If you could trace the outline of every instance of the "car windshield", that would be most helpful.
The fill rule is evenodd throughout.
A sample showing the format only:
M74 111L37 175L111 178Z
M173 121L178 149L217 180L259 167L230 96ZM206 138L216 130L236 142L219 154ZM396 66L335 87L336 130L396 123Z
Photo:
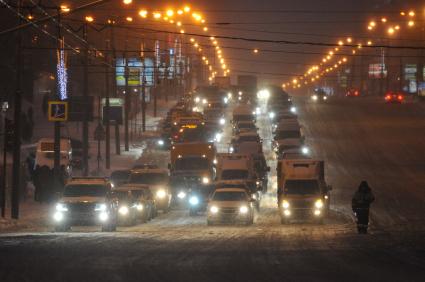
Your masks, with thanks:
M246 170L236 170L231 169L233 170L224 170L221 175L221 179L225 180L240 179L246 179L248 176L248 171Z
M252 121L253 119L252 115L235 115L233 118L234 121Z
M206 132L205 127L197 127L199 128L191 129L184 129L184 130L181 134L181 140L183 140L186 142L192 142L201 141L205 139Z
M85 184L87 185L81 184L72 184L66 186L64 191L63 196L68 197L85 197L83 196L92 197L102 197L106 196L107 192L107 188L103 185Z
M115 191L114 194L120 201L127 201L129 200L129 196L128 191Z
M259 141L259 137L254 135L250 135L252 136L240 136L238 140L240 142L257 142Z
M285 183L284 189L284 193L287 194L299 195L318 194L319 192L319 186L317 180L287 180Z
M110 177L112 181L113 180L127 180L129 176L129 171L116 171L112 172Z
M213 200L216 201L247 201L248 199L248 197L246 193L244 192L216 192L213 197Z
M301 138L301 135L299 130L290 130L286 131L278 131L275 136L277 136L274 138L279 139L296 138Z
M254 123L239 123L238 126L240 128L245 128L254 129L256 127Z
M207 158L197 157L199 158L192 157L190 158L180 158L176 160L175 167L178 170L205 170L209 168L209 161Z
M167 182L167 175L164 173L132 173L129 180L130 183L147 184L159 184Z

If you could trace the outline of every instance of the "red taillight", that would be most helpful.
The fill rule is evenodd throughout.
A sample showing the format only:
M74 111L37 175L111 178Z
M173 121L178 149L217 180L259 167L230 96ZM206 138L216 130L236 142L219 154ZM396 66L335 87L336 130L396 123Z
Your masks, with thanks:
M401 101L402 99L403 101L403 96L402 95L398 95L397 99Z
M385 98L385 100L390 100L391 99L391 95L386 95Z
M360 95L359 94L358 90L357 92L356 90L354 94L356 95L354 96L356 96Z

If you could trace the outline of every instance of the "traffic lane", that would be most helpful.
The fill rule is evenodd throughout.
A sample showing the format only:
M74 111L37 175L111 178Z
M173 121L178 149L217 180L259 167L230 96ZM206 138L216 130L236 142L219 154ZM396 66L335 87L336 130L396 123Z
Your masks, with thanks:
M21 280L42 281L125 281L139 279L153 281L191 281L195 280L216 281L327 281L331 280L348 281L422 281L425 273L423 252L424 248L423 240L418 240L418 236L384 234L373 236L358 236L353 233L335 234L333 228L288 226L284 227L271 225L267 231L257 227L223 227L192 229L185 229L178 232L103 234L29 235L0 237L0 249L1 281L17 281ZM404 238L395 243L394 237Z
M374 224L385 226L398 226L402 227L407 223L415 223L418 228L424 223L423 213L425 212L425 190L420 188L425 186L423 155L425 155L425 115L424 106L420 103L407 103L399 105L386 104L380 100L367 98L361 99L331 99L326 103L315 103L299 97L297 103L300 109L300 118L304 126L308 143L312 149L313 156L325 159L327 180L336 188L332 193L333 208L351 214L351 198L356 188L361 180L368 180L372 187L377 199L376 203L372 207L372 219Z

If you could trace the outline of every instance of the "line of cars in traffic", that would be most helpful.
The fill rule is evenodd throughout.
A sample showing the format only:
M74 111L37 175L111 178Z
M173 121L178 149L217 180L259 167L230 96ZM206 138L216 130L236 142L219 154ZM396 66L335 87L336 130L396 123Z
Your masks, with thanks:
M299 122L296 114L297 110L293 105L290 96L285 92L278 88L274 88L268 102L268 110L272 125L273 136L272 147L277 157L277 202L282 225L288 223L294 220L307 219L312 219L321 223L328 213L330 206L330 192L333 188L325 183L325 170L324 161L310 158L310 149L305 145L305 138L302 127Z
M97 225L101 226L102 231L115 231L117 226L130 226L140 223L145 223L156 217L159 210L166 213L170 210L171 202L171 192L169 188L169 179L168 170L160 168L154 165L147 164L137 165L130 170L118 170L111 173L111 178L97 177L78 177L70 178L65 186L64 190L54 208L53 215L53 222L56 231L69 231L73 225Z

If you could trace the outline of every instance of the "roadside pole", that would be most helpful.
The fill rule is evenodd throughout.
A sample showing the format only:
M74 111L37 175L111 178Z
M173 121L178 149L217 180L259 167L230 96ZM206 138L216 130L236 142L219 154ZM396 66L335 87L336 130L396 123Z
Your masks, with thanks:
M60 174L60 150L61 128L61 121L55 121L54 124L54 164L53 171L55 187L58 187ZM62 51L63 43L61 37L61 28L60 23L61 19L60 14L60 8L57 11L57 22L58 26L57 27L57 41L58 63L59 63L60 55L61 49ZM56 98L57 100L61 100L59 84L58 80L56 85L57 89ZM59 76L55 79L59 80Z
M17 32L16 57L16 87L14 103L14 139L13 160L12 183L12 191L11 214L12 219L18 219L19 217L20 186L21 171L20 167L21 141L21 93L21 82L22 78L21 74L22 68L22 32L20 28ZM18 7L17 9L18 13L21 13L22 0L18 0ZM22 20L19 16L18 25L22 25Z
M125 62L125 99L124 104L125 102L124 109L124 133L125 151L129 151L129 109L130 103L129 99L131 94L130 91L128 83L129 75L128 61L127 55L126 51L124 56Z
M83 37L85 41L84 55L83 78L83 95L84 99L83 110L83 130L82 134L83 148L83 176L88 176L89 172L88 155L88 118L89 114L88 103L88 49L89 47L87 39L88 25L87 23L84 23L83 28Z
M111 25L110 36L111 40L112 58L112 65L115 71L116 61L115 38L114 35L114 26L112 26L116 23L112 19ZM115 141L115 150L117 155L120 155L121 153L120 136L119 125L118 121L114 121ZM117 84L116 79L114 74L114 77L112 81L112 85L113 89L112 88L113 93L113 97L117 98Z
M108 65L109 61L109 53L110 43L107 39L106 43L105 62L106 60L105 71L105 110L104 115L103 117L106 129L105 132L106 137L105 142L105 167L106 169L110 169L110 101L109 99L110 95L109 90L110 92L110 83L109 79L110 75L109 73L110 69Z

